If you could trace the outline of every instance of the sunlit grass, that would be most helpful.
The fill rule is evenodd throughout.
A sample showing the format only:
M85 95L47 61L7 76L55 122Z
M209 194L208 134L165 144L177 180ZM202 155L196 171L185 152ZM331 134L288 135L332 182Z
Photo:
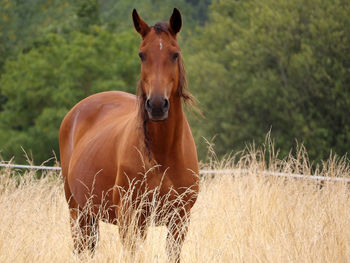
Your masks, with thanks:
M182 262L350 262L350 198L348 184L341 182L320 182L309 180L280 178L264 176L259 172L266 169L274 171L293 172L308 174L312 172L305 150L301 148L296 155L282 160L271 149L259 150L253 148L220 162L214 159L206 166L212 168L239 168L245 170L240 174L223 174L201 178L200 191L197 202L192 210L191 223L181 256ZM48 173L43 179L34 179L35 172L27 172L19 180L13 170L5 169L0 171L0 262L166 262L165 241L167 231L166 227L150 227L147 238L144 243L140 244L134 258L130 258L120 242L117 226L101 223L100 238L94 257L87 252L79 256L72 253L73 247L70 230L68 209L64 196L61 178L55 173ZM350 177L350 170L348 160L333 157L314 171L318 175Z

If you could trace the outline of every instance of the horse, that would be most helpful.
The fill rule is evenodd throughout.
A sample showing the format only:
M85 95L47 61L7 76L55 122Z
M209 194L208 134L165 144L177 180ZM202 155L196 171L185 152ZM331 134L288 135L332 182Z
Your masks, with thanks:
M175 8L168 22L159 22L150 27L133 8L132 17L134 25L142 40L139 51L141 73L136 95L118 91L101 92L90 96L77 103L67 114L62 121L59 132L60 156L65 195L69 209L74 250L79 253L86 250L94 251L99 235L99 220L118 225L119 232L123 245L127 245L127 233L131 232L138 237L145 239L150 216L154 212L156 225L165 225L168 230L166 241L167 253L173 262L179 262L181 250L188 228L190 211L196 201L199 189L199 173L197 153L192 133L183 108L183 104L192 104L194 99L188 89L182 56L177 41L177 36L182 26L182 18L179 10ZM135 222L131 222L133 214L137 209L140 213ZM88 204L89 210L83 212Z

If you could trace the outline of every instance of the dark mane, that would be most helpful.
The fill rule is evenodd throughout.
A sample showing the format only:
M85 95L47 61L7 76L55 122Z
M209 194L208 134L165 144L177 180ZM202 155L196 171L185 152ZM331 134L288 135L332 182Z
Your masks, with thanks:
M146 124L147 124L148 118L145 107L146 99L147 99L142 87L142 83L140 79L137 86L137 96L138 108L140 119L140 125L143 130L144 140L144 145L149 159L151 159L151 153L149 145L149 137Z
M193 106L194 102L194 98L188 89L188 85L186 75L184 64L181 53L178 58L179 78L178 90L178 95L183 99L184 103L188 106Z

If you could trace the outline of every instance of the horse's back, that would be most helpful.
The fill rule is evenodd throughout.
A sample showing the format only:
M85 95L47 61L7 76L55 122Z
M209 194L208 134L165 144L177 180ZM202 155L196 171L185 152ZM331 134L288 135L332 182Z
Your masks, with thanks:
M128 93L115 91L109 91L96 94L88 97L77 104L72 109L66 116L62 122L59 134L60 151L62 171L62 175L65 181L67 181L66 186L76 199L78 203L84 203L86 191L80 191L86 186L90 192L93 182L96 178L93 176L100 177L105 181L105 186L97 183L96 187L101 188L108 188L113 187L115 178L113 178L113 167L109 161L113 158L113 140L118 129L122 127L136 112L137 104L136 96ZM95 189L96 192L106 192L107 189ZM78 181L85 185L85 186L79 185Z

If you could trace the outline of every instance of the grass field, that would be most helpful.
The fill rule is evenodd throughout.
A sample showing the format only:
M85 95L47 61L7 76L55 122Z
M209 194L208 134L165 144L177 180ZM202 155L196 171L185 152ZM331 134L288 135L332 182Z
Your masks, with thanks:
M348 184L340 182L320 184L316 181L296 179L289 179L263 176L258 172L266 169L287 172L309 173L311 168L304 151L300 150L296 156L282 160L276 159L276 154L253 150L242 153L239 158L233 157L223 162L212 162L208 166L219 168L243 168L248 170L234 177L228 174L202 179L200 193L196 204L193 209L191 225L181 255L182 262L350 262L350 198ZM62 183L56 173L48 173L44 179L36 180L33 172L28 172L19 180L14 171L6 169L0 172L0 262L166 262L165 243L166 229L162 227L150 227L146 240L136 254L134 259L130 261L121 244L116 226L101 223L101 234L100 241L93 259L88 252L78 257L72 253L73 244L71 239L67 205L64 197ZM316 170L317 175L350 177L349 160L332 158Z

